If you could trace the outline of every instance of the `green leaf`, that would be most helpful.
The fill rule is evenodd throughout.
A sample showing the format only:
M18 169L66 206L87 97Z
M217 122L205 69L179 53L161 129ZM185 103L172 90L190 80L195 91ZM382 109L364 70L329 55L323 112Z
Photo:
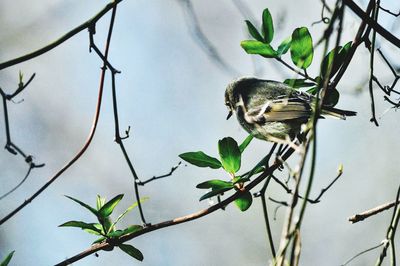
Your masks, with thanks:
M283 82L286 84L290 86L290 87L297 88L308 87L315 86L316 84L312 82L307 82L307 79L287 79Z
M302 27L294 30L292 34L292 40L290 48L292 61L298 67L304 69L308 68L311 64L313 59L313 47L312 38L307 28L306 27Z
M117 230L108 234L107 236L111 238L117 238L123 235L136 232L141 230L144 228L140 225L132 225L127 228L122 230Z
M274 30L272 17L270 13L268 8L264 9L262 17L262 30L264 37L265 42L268 44L270 44L273 39L274 34Z
M133 203L131 206L130 206L120 215L118 217L115 221L110 228L113 228L124 216L136 207L138 206L138 202ZM140 199L140 203L142 203L150 198L146 197L144 197Z
M228 172L231 173L235 173L240 169L241 161L241 152L236 141L232 138L231 137L227 137L220 140L219 139L218 146L219 153L223 168Z
M278 56L280 57L288 51L291 45L292 38L290 37L292 36L289 37L282 41L280 45L278 46L277 51Z
M259 41L251 40L246 40L241 42L241 47L249 54L257 54L267 58L274 58L278 57L278 53L274 50L270 44L264 43Z
M137 249L131 245L124 244L120 244L118 247L123 251L134 258L140 261L142 261L144 258L142 253Z
M102 235L104 234L104 230L102 225L98 223L94 223L93 226L97 228L98 230L95 231L91 229L83 229L84 231L89 233L91 234L98 235ZM100 232L102 233L99 233Z
M248 135L245 140L241 143L239 147L240 153L244 153L243 152L250 143L252 141L253 137L250 133L249 137Z
M338 103L340 95L337 89L333 88L329 88L328 90L327 88L324 98L323 105L326 106L333 107Z
M11 252L3 259L3 260L0 264L0 266L7 266L11 260L15 251L15 250Z
M209 167L213 169L217 169L221 167L221 162L217 159L208 155L201 151L196 151L198 152L190 152L184 153L179 155L180 158L191 164L195 165L199 167Z
M257 40L263 42L264 40L260 33L258 31L255 27L250 21L246 20L245 20L248 30L251 36Z
M99 195L97 195L96 206L97 204L97 210L100 210L102 206L103 207L105 203L105 198L104 198Z
M225 188L215 189L210 192L207 193L202 196L199 200L200 201L204 200L205 199L210 198L217 195L221 194L227 191L232 189L233 188L226 187Z
M235 200L235 203L238 208L242 211L246 211L251 205L253 200L251 193L249 191L245 191L240 197Z
M324 58L322 65L321 73L322 77L326 76L329 69L330 68L331 68L330 73L330 78L334 76L340 68L342 64L343 64L346 57L351 46L352 42L348 42L342 47L340 46L336 47L329 52ZM335 59L335 55L336 53L336 57Z
M233 188L233 184L231 182L215 179L213 180L209 180L201 183L196 186L196 188L203 189L214 189L229 188Z
M318 87L316 86L313 87L307 90L307 93L309 93L313 95L316 95L318 92Z
M74 201L85 208L92 212L94 215L98 216L98 211L85 203L82 202L72 197L66 195L64 196Z
M106 203L104 205L98 212L100 217L105 218L111 215L111 214L116 206L123 197L124 196L123 194L119 194L112 199Z
M101 234L101 229L98 228L97 224L93 223L87 223L80 221L69 221L65 223L64 223L58 226L61 227L74 227L79 228L83 230L90 230L99 234Z

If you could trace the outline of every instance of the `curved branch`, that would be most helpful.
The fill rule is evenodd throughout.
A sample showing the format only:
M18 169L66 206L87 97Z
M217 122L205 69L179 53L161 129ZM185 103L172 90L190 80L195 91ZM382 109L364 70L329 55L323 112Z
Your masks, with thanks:
M53 49L64 42L83 30L88 28L92 25L96 23L100 18L113 8L113 6L121 2L123 0L116 0L109 3L98 13L92 18L68 32L55 41L37 50L17 58L1 63L0 64L0 70L4 69L17 64L27 61L43 54Z
M7 221L16 214L38 196L49 186L62 174L80 158L85 152L91 143L96 130L99 118L101 105L106 71L107 70L106 66L107 62L103 61L103 66L101 69L99 90L98 95L98 99L93 121L92 126L87 139L85 143L75 156L66 164L46 183L42 187L15 209L3 218L0 221L0 225ZM116 8L117 3L123 0L116 0L113 6L113 11L109 28L109 33L107 41L105 45L105 53L104 51L105 59L107 61L110 44L111 33L113 28Z
M144 234L161 229L167 227L187 222L198 219L202 217L210 214L218 210L223 208L227 205L232 202L240 196L244 191L249 191L273 173L277 169L281 166L282 162L286 160L293 154L294 150L291 148L281 157L283 161L275 161L273 165L265 170L264 172L246 186L244 187L243 191L238 191L229 197L208 208L199 211L191 214L165 221L145 227L144 229L133 233L122 236L117 241L113 241L113 243L103 242L92 246L88 249L76 255L57 264L57 266L68 265L94 253L101 250L109 250L121 243L125 242Z
M351 0L343 0L343 3L347 6L359 17L370 26L378 33L384 38L391 43L399 48L400 48L400 39L399 39L384 28L378 23L365 13L356 3Z

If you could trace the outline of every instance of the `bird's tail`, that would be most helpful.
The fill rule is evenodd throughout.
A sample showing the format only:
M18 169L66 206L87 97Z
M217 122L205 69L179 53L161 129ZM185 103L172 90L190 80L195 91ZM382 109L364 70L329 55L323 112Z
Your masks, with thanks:
M347 116L356 116L357 112L353 111L339 109L331 107L323 106L321 113L322 116L327 115L327 116L331 116L340 119L345 120Z

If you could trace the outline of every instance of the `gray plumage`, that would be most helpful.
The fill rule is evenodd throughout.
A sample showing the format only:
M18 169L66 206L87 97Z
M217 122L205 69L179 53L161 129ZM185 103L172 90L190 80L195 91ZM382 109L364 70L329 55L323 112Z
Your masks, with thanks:
M263 80L255 78L241 78L234 81L227 86L225 93L225 103L230 111L229 117L234 111L239 122L244 129L255 137L260 139L277 142L281 140L284 141L288 137L292 139L300 133L302 124L306 123L310 118L312 114L314 96L305 92L301 92L283 83L270 80ZM322 117L329 116L344 119L348 116L354 116L357 112L342 110L323 105L321 112Z

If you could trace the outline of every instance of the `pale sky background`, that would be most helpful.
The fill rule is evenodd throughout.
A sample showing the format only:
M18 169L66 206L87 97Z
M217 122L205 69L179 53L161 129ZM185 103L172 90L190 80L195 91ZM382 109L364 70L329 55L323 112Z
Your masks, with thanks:
M182 8L178 1L125 1L119 4L109 59L122 73L117 76L121 131L131 125L131 136L125 144L141 179L166 173L179 162L179 153L200 150L217 157L217 140L229 135L240 141L247 136L235 119L225 120L227 112L223 98L226 84L238 76L225 73L200 49L190 34ZM344 163L344 175L326 194L321 203L308 207L303 227L301 265L339 265L358 252L378 244L384 238L391 215L390 211L354 225L347 221L348 216L394 199L400 176L398 153L399 115L384 102L380 91L375 94L380 127L375 127L370 121L369 95L364 84L369 72L368 53L361 47L339 87L342 97L337 107L357 111L359 116L343 121L327 119L319 122L317 172L312 192L314 196L335 177L338 164ZM0 217L6 215L43 184L80 149L89 131L96 100L101 61L94 53L88 54L88 35L85 31L43 56L0 72L0 87L11 93L17 86L19 69L27 76L36 71L36 79L16 100L25 99L21 104L8 104L13 141L25 151L35 156L35 161L46 163L46 168L36 169L21 188L0 202ZM110 88L108 75L98 130L92 145L81 159L31 204L0 227L0 258L16 249L11 265L52 265L89 247L95 237L77 229L56 227L69 220L95 221L89 213L62 195L70 195L94 206L97 193L110 199L121 192L126 195L114 213L120 213L134 201L131 176L118 146L113 142L114 134ZM119 250L99 253L100 257L90 256L73 265L265 265L271 257L267 243L260 201L256 199L249 210L242 214L234 205L196 221L152 232L128 242L142 251L145 260L140 263ZM96 14L107 1L38 1L4 0L0 2L0 58L2 62L42 47ZM170 177L141 187L141 195L151 198L143 204L148 222L155 223L191 213L209 206L207 201L197 201L204 191L195 188L196 184L212 178L226 178L223 172L189 166L180 168ZM244 19L232 1L208 1L192 1L202 29L224 59L242 75L254 75L252 60L239 46L241 40L246 39ZM320 24L311 27L311 23L320 19L320 1L264 1L244 1L258 20L264 8L269 7L276 27L275 47L298 26L307 26L315 37L325 28ZM27 166L20 157L15 157L4 150L0 155L1 179L0 194L5 193L22 179ZM255 140L244 154L242 169L247 170L267 152L272 144ZM259 78L281 80L294 76L279 65L258 59L265 72ZM359 20L348 11L343 42L349 41L356 31ZM110 16L105 16L98 24L95 39L102 50ZM277 247L285 212L282 207L272 223L274 238ZM381 249L358 258L350 265L372 265ZM290 198L277 185L271 184L267 195L284 201ZM382 63L378 62L375 68L384 83L391 83L391 76ZM391 31L399 36L398 21L382 14L382 23L388 27L398 25ZM121 226L140 223L137 209L124 219ZM393 61L400 61L399 50L383 45ZM399 4L394 1L382 1L384 6L399 10ZM277 204L269 202L270 217ZM315 73L318 66L315 62L309 72ZM4 122L0 122L0 133L4 131ZM1 134L0 141L5 145L5 135Z

